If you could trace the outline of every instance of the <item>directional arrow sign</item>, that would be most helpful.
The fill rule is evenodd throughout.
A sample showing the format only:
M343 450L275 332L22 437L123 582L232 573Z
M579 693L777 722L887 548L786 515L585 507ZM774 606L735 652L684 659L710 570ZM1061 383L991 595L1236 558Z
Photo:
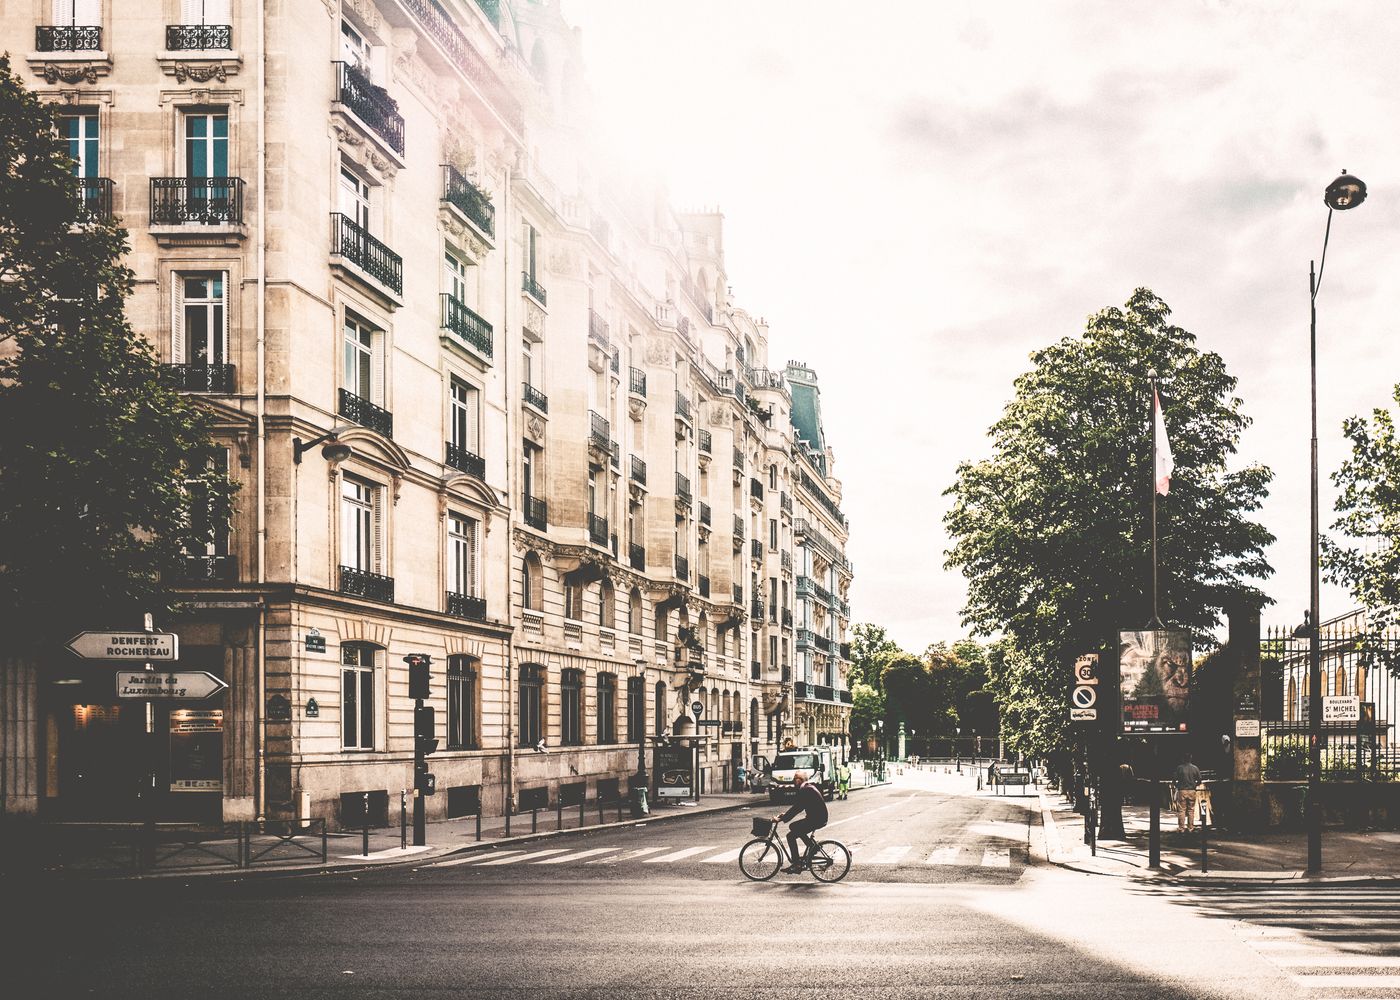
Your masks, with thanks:
M174 661L178 659L178 638L175 634L139 631L125 632L110 632L84 631L73 637L67 644L67 648L80 657L93 660L105 660L109 662L141 662Z
M118 698L193 701L203 700L228 689L227 682L205 671L122 670L115 675Z

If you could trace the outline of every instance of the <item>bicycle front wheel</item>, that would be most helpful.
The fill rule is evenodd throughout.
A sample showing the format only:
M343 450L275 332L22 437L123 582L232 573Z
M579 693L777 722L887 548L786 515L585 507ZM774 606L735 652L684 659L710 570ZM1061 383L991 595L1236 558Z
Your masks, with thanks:
M746 878L756 881L765 881L771 879L776 873L781 865L782 853L776 844L769 840L756 838L747 843L741 850L739 858L739 867Z
M849 871L851 859L848 849L842 843L832 840L819 842L811 858L809 866L813 877L822 882L831 883L839 882Z

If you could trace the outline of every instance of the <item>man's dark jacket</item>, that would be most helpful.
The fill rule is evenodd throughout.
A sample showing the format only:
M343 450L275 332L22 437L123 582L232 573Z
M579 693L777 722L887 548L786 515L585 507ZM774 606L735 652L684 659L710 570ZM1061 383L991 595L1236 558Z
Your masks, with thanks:
M814 828L824 826L828 821L828 812L823 795L819 788L809 782L797 789L795 801L786 813L781 816L781 822L789 822L798 812L805 812L805 818L814 824Z

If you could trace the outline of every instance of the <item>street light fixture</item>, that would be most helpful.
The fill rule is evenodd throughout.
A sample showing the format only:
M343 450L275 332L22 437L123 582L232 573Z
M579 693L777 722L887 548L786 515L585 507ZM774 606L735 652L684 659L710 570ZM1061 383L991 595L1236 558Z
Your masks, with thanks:
M339 426L304 443L299 437L293 437L293 464L300 464L304 453L316 445L325 442L322 452L323 457L333 464L345 461L352 453L351 446L340 441L339 435L352 429L352 426Z
M1325 190L1324 199L1328 212L1321 259L1315 271L1310 261L1310 391L1311 401L1310 524L1310 609L1308 690L1309 694L1309 759L1306 822L1308 833L1308 874L1320 874L1322 869L1321 829L1322 822L1321 793L1321 725L1322 719L1320 627L1319 546L1320 542L1318 473L1316 300L1324 267L1333 210L1343 211L1358 207L1367 198L1366 184L1344 170Z

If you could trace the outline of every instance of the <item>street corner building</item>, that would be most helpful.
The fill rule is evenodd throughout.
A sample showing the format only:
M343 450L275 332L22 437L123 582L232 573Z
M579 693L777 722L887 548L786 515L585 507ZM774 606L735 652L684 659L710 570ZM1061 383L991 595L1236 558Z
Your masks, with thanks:
M137 283L128 308L176 384L214 412L239 508L188 560L178 585L185 617L157 625L179 636L179 667L217 676L229 688L204 702L155 701L157 813L166 820L326 819L332 827L386 821L400 789L413 789L414 710L405 655L428 654L438 741L428 818L504 812L619 793L663 737L695 748L704 789L732 787L738 763L768 756L783 742L845 744L848 731L849 536L814 372L802 364L771 365L768 325L731 300L719 212L674 212L656 186L617 176L592 147L579 41L551 1L303 0L299 2L38 0L2 8L0 40L28 85L62 111L62 137L75 160L75 198L128 228ZM143 701L118 699L112 667L55 650L51 659L10 665L1 688L5 812L55 820L134 820L149 760Z

